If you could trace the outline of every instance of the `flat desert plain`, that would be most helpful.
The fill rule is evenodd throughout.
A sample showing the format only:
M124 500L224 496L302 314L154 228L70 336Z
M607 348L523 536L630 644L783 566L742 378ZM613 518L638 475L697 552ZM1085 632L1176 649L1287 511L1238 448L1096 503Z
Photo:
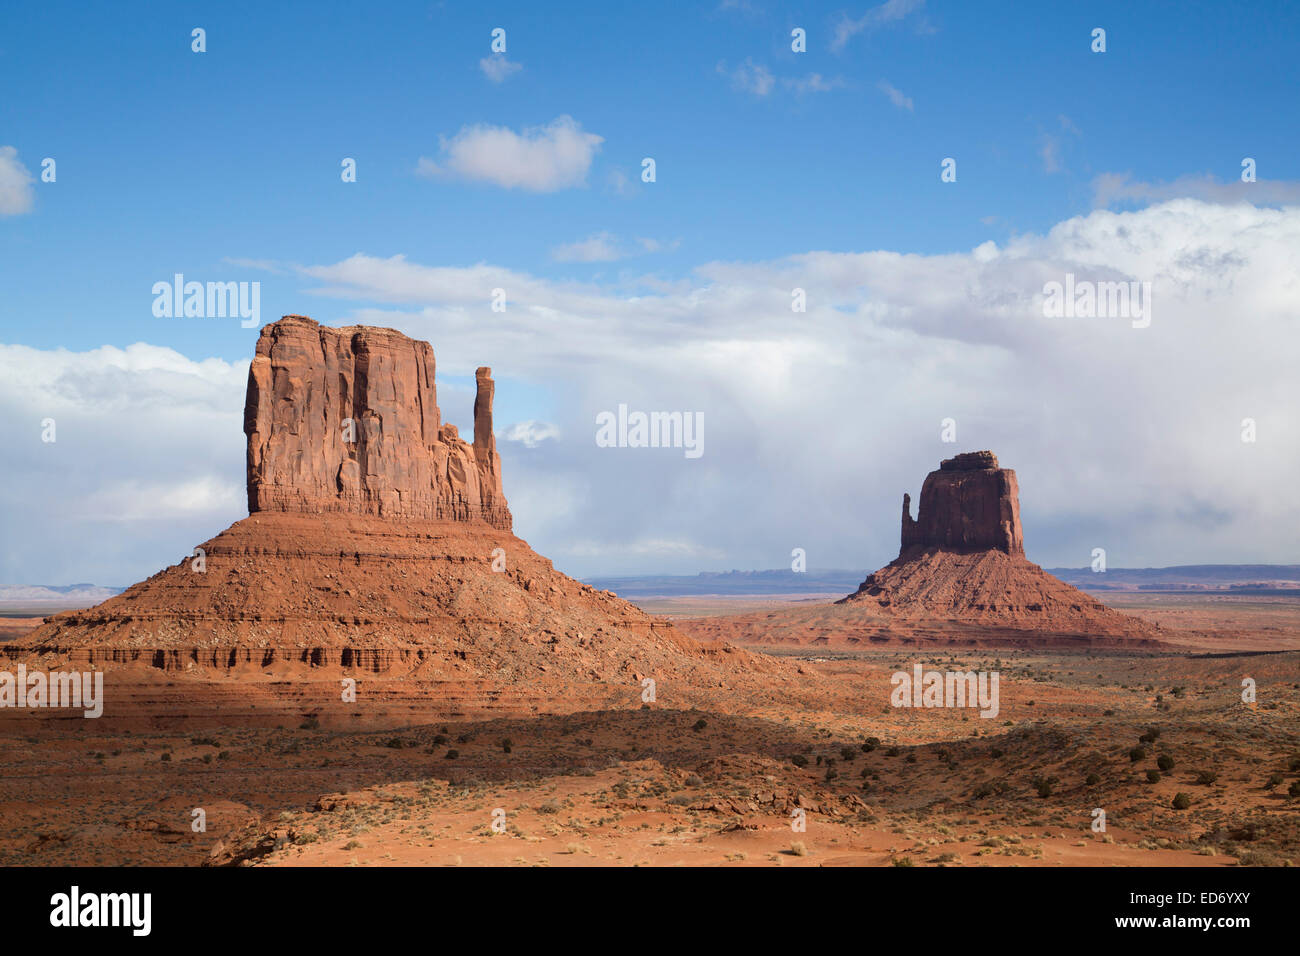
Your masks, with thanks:
M312 684L337 686L338 674L214 676L138 669L107 672L109 682L131 681L141 704L126 716L96 720L8 710L0 721L0 865L426 865L1009 866L1195 866L1284 865L1300 855L1300 599L1288 597L1120 593L1104 597L1114 607L1161 624L1170 648L1159 652L883 646L869 650L753 648L796 665L808 684L778 697L718 687L709 706L674 707L671 685L643 703L641 687L627 688L625 704L601 709L554 700L539 708L524 689L477 702L470 686L453 699L412 677L365 678L390 706L306 707ZM999 673L999 713L986 719L976 709L891 707L891 675L919 663L928 669ZM799 598L648 598L638 603L690 625L689 619L808 602ZM6 638L21 633L33 619L0 620ZM1255 682L1256 701L1242 702L1244 679Z

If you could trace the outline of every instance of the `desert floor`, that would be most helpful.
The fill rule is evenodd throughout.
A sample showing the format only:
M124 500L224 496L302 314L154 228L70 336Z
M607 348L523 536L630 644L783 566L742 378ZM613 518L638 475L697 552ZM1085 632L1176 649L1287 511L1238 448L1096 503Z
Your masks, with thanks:
M752 706L720 689L717 708L673 709L669 692L653 704L575 713L456 718L408 706L360 726L342 712L320 719L284 708L246 715L189 717L184 706L194 675L140 678L172 694L168 713L126 724L6 712L0 723L0 865L187 865L727 865L1201 866L1273 865L1300 860L1300 769L1300 601L1126 594L1109 599L1121 608L1185 630L1184 645L1166 653L879 650L849 653L785 650L821 688L820 696ZM999 672L1000 712L992 719L971 710L892 708L890 675L919 661L931 669ZM701 598L673 608L647 600L646 609L685 617L738 610L735 601ZM1256 682L1256 703L1240 699L1244 677ZM1105 811L1105 832L1092 829L1096 810Z

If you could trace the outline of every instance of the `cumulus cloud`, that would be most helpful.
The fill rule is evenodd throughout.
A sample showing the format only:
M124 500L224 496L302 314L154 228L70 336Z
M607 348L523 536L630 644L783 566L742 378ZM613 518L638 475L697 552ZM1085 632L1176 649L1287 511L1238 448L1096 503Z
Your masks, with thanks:
M583 131L579 123L565 114L545 126L529 128L517 133L509 128L480 125L463 127L452 139L441 139L441 155L438 161L421 156L416 171L430 177L447 176L538 192L550 192L583 185L595 155L604 137Z
M493 365L502 433L503 475L519 533L566 571L583 575L786 567L796 546L818 567L875 568L896 554L901 493L917 494L924 474L954 452L990 448L1019 475L1028 556L1045 565L1087 566L1093 547L1105 547L1110 566L1294 561L1300 440L1296 288L1300 286L1300 211L1179 199L1132 211L1098 210L1060 222L1048 231L944 254L815 251L766 261L709 261L682 278L620 276L610 283L553 281L492 264L453 268L362 255L300 269L320 294L357 301L346 321L386 325L434 343L440 376L471 376L477 365ZM130 480L185 489L171 508L221 501L202 492L205 474L239 487L244 466L239 414L247 366L195 363L166 351L136 346L117 354L0 351L0 417L14 462L0 491L6 520L19 519L28 538L66 521L66 550L150 545L149 557L42 567L40 580L115 583L89 567L120 567L146 573L224 527L224 511L186 533L140 522L111 534L61 516L75 498ZM1046 319L1042 287L1069 274L1084 279L1152 282L1152 325L1136 330L1126 318ZM623 404L632 410L703 414L704 454L693 460L674 448L601 447L595 442L596 417ZM47 413L60 417L58 445L41 446L38 421ZM548 395L544 416L511 397L530 390ZM487 308L494 286L509 291L505 313ZM13 556L6 568L10 584L31 578ZM940 441L945 417L957 421L957 444ZM793 288L806 290L807 312L791 312ZM1240 440L1245 418L1256 420L1257 442Z
M514 74L522 70L522 65L509 60L504 53L490 55L479 60L479 66L483 73L494 83L500 84Z
M14 146L0 146L0 216L20 215L30 211L34 203L34 178L18 157L18 152Z
M170 349L136 343L123 349L106 347L80 352L0 345L0 438L7 452L6 482L0 483L0 583L92 581L117 586L129 584L171 564L247 512L244 489L242 409L249 362L194 361ZM54 442L42 441L52 420Z
M550 423L529 420L515 423L507 427L501 436L504 441L517 442L530 449L538 447L541 443L547 440L558 438L560 434L558 427Z
M991 447L1020 472L1030 557L1050 565L1087 565L1092 547L1107 547L1112 565L1295 560L1290 533L1300 514L1288 483L1300 461L1300 441L1290 413L1300 395L1293 371L1300 354L1294 314L1300 211L1177 200L1130 212L1097 211L1059 223L1047 233L943 255L813 252L767 262L707 262L685 280L621 279L619 287L549 281L488 265L456 270L361 256L309 270L332 295L371 300L354 319L391 325L435 342L441 367L468 371L487 354L499 375L547 385L561 397L553 420L563 432L542 457L506 473L507 489L531 487L533 500L545 501L545 487L563 486L589 505L561 524L515 509L520 529L546 552L575 539L574 520L590 541L682 540L726 554L728 567L784 567L791 547L805 547L821 566L872 567L894 556L900 493L917 492L923 474L955 451ZM671 450L595 447L595 416L621 404L647 411L700 411L707 421L705 454L694 462ZM1136 330L1128 319L1047 319L1043 313L1043 286L1070 273L1081 279L1151 281L1153 324ZM686 558L648 562L630 553L569 566L584 573L699 568ZM493 286L510 289L510 310L483 321L484 304ZM1243 445L1240 422L1249 416L1270 439ZM940 421L958 421L958 445L940 443ZM790 312L793 288L807 291L807 313Z

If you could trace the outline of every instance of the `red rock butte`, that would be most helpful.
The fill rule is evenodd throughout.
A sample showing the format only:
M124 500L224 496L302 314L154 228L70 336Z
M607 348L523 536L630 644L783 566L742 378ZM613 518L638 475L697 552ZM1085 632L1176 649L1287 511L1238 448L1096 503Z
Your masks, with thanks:
M652 676L678 706L706 702L726 687L773 695L798 678L793 666L733 648L705 647L618 597L567 577L512 533L492 424L493 382L488 367L478 368L472 445L440 419L432 347L388 328L326 328L303 316L286 316L262 329L249 375L245 413L249 515L177 562L94 608L58 614L0 653L50 666L66 662L188 678L173 693L172 705L194 715L208 705L217 716L269 693L282 709L328 716L338 704L338 675L383 676L392 707L450 714L563 711L602 706L641 706L642 678ZM139 691L136 709L141 716L159 710L158 686Z
M996 550L1013 555L1023 555L1023 534L1020 523L1018 486L1014 470L999 468L996 456L991 451L960 454L943 461L939 469L929 473L923 483L917 521L910 517L910 495L904 493L900 556L933 548L963 553Z
M810 645L869 646L880 644L1053 647L1068 646L1159 646L1157 627L1114 610L1046 572L1025 558L1017 478L1013 471L1001 468L991 451L977 451L945 460L923 480L917 519L910 517L910 496L904 493L899 556L890 564L868 575L856 592L832 604L805 606L734 617L677 622L688 633L705 640Z
M510 531L511 518L502 489L501 468L493 431L493 384L490 367L477 368L473 445L460 438L456 426L442 423L437 400L434 353L430 345L389 329L366 327L327 328L303 316L293 315L263 327L249 372L244 429L248 439L247 480L249 512L335 512L393 517L463 520L479 518L495 528Z

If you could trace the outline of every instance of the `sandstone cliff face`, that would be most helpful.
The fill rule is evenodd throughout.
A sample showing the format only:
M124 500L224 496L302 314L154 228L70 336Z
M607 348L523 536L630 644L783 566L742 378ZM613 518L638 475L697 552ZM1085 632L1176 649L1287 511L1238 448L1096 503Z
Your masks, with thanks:
M900 556L932 549L964 553L997 550L1013 555L1023 555L1023 536L1020 523L1017 480L1014 470L999 468L996 456L990 450L961 454L942 462L939 470L930 472L923 483L917 520L910 517L910 495L904 494Z
M509 531L512 521L502 490L500 463L492 430L493 382L488 368L477 369L473 445L461 439L455 426L442 424L436 394L433 348L393 330L370 327L326 328L303 316L286 316L262 329L249 375L244 430L247 436L247 485L250 512L344 513L428 519L481 520L496 528Z

